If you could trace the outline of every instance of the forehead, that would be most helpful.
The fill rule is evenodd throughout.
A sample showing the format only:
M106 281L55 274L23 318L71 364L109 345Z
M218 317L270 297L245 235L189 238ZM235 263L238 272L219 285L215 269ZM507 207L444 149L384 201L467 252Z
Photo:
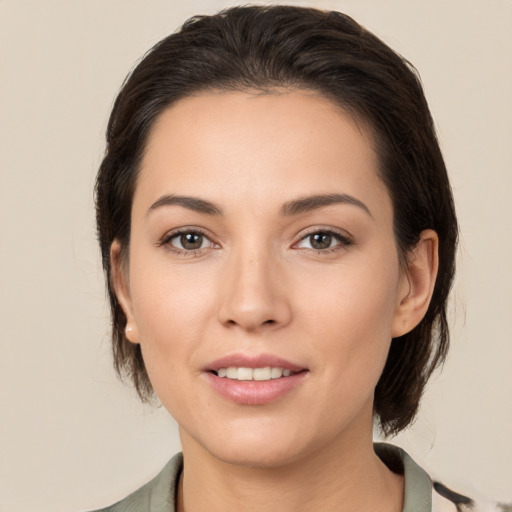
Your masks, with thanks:
M164 193L195 194L217 201L227 202L244 197L268 203L273 200L285 202L288 197L316 193L337 192L363 196L386 193L384 186L378 176L378 162L371 138L351 117L335 104L316 93L308 91L274 91L270 93L240 92L221 92L200 94L182 99L163 112L155 124L149 137L140 172L135 200L143 196L147 202Z

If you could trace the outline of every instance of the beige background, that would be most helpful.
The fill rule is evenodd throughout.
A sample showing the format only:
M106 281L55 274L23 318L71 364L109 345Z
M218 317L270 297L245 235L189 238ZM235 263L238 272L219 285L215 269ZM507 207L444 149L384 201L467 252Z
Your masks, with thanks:
M106 121L115 93L134 62L152 45L194 13L210 13L236 2L189 0L185 2L134 0L0 0L0 344L0 512L50 512L79 511L113 502L146 481L179 448L174 424L165 411L139 406L132 391L118 383L110 366L107 312L94 228L92 190L96 168L101 158ZM340 9L352 15L412 61L420 70L438 128L454 187L462 231L459 274L453 304L455 323L453 349L442 376L431 383L415 428L397 440L426 468L464 492L479 491L483 496L512 500L512 290L512 35L512 1L508 0L349 0L288 3Z

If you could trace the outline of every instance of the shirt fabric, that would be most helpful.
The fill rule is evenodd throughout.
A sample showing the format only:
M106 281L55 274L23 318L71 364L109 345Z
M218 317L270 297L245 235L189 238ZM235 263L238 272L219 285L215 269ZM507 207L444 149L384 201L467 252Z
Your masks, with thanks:
M377 454L381 459L393 472L404 475L405 484L403 512L512 512L512 505L498 504L486 504L484 509L469 498L452 491L438 482L433 482L424 470L402 449L385 443L376 443L374 447ZM166 465L157 476L136 491L117 503L93 512L176 512L176 500L178 483L183 466L183 455L179 452Z

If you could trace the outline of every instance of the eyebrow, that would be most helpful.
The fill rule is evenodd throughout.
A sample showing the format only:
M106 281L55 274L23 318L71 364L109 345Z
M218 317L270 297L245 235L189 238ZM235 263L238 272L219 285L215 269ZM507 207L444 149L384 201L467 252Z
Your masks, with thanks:
M320 194L302 197L298 199L285 203L281 209L280 214L285 217L297 215L335 204L349 204L360 208L373 218L370 210L362 201L350 195L334 193L335 194ZM165 206L177 205L199 213L210 215L222 215L222 208L209 201L195 197L169 194L162 196L152 204L148 211L148 214L156 209Z
M199 198L187 196L182 196L170 194L161 196L158 200L154 202L148 210L148 214L158 208L165 206L178 205L196 212L211 215L222 215L222 210L212 202Z
M342 194L335 193L331 194L324 194L308 196L297 199L284 204L281 210L281 216L292 216L308 212L316 209L335 204L348 204L360 208L373 218L370 209L360 200L348 194Z

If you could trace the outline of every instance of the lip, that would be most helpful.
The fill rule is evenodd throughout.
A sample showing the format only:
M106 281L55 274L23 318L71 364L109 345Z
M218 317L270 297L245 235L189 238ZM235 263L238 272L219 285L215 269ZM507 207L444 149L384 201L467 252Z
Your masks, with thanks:
M277 356L266 354L254 355L232 354L213 361L205 367L203 376L213 390L229 401L243 405L264 405L281 399L305 381L309 373L308 369ZM266 366L288 369L295 373L289 376L267 381L239 381L217 376L214 372L220 368L236 367L261 368Z

